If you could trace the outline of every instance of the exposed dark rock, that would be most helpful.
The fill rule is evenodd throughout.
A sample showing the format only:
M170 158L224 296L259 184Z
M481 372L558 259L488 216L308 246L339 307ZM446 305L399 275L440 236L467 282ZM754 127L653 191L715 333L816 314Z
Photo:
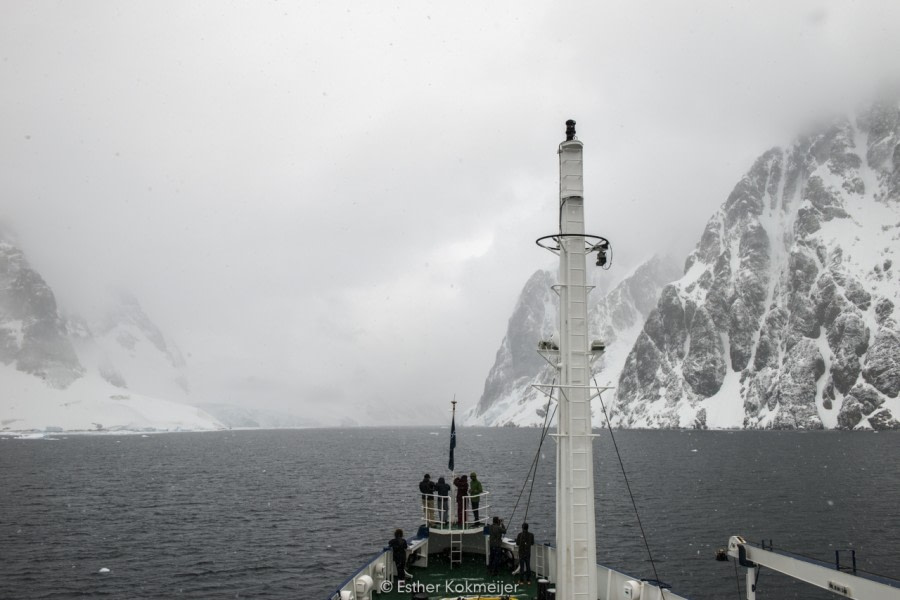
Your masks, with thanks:
M800 239L813 234L822 228L822 224L819 219L819 211L803 205L797 212L797 219L794 223L794 236Z
M828 212L837 208L841 207L841 202L837 196L825 187L821 178L817 176L813 176L808 181L804 196L821 215L825 216L824 220L831 220L826 217Z
M726 368L724 357L724 351L719 334L711 318L705 308L699 308L694 316L690 331L689 351L682 368L685 380L696 394L702 397L709 397L718 392L724 379Z
M834 384L833 379L829 376L826 384L823 390L823 403L825 408L829 410L833 408L832 404L835 399L834 388Z
M822 428L821 421L817 415L814 401L817 391L817 381L825 373L825 363L815 342L806 338L798 341L785 357L781 372L774 386L772 398L781 408L773 428Z
M639 336L626 361L625 367L619 380L616 395L620 409L628 412L632 404L638 404L641 398L660 382L657 378L659 374L661 354L646 332L642 332Z
M847 277L846 279L844 295L862 311L867 311L870 305L872 297L870 293L866 291L860 282L855 277Z
M832 276L829 272L825 272L817 279L815 288L813 291L813 296L815 304L815 310L818 321L825 326L829 326L841 311L829 315L829 308L834 299L837 289L836 284Z
M727 199L723 208L726 228L730 229L738 223L760 216L764 208L763 197L771 180L777 180L780 176L781 149L775 148L763 154L754 164L750 170L735 187Z
M757 345L753 368L757 371L762 371L765 367L774 368L778 366L779 347L782 342L785 328L789 316L786 310L779 307L770 311L766 316Z
M852 304L845 298L843 294L838 292L833 295L828 303L824 306L820 317L822 325L826 327L830 327L838 316L851 310Z
M831 368L831 372L835 387L842 393L847 393L857 380L861 369L859 357L863 355L868 348L869 331L860 315L855 312L846 312L837 317L827 334L828 343L834 354L835 358Z
M707 413L705 408L698 411L695 417L693 428L696 429L703 430L708 429L706 421L707 417Z
M900 334L890 329L882 328L876 333L873 343L869 349L863 373L865 380L888 397L895 398L900 390Z
M657 310L652 311L645 325L645 331L657 347L662 351L672 354L680 359L684 356L684 347L687 334L684 311L676 286L669 285L662 289Z
M852 430L861 420L863 416L863 410L862 405L854 396L848 396L845 399L837 420L837 426L841 429Z
M789 331L786 343L788 350L794 346L801 338L817 338L819 334L819 323L815 313L813 301L808 297L803 295L794 295L790 302L792 309L789 319Z
M697 309L697 304L689 297L685 299L685 306L684 310L685 316L685 325L686 329L689 329L693 320L694 315Z
M721 230L722 226L721 222L717 217L713 217L708 222L701 237L700 241L694 253L699 260L705 263L709 263L714 261L722 251L721 242Z
M863 417L872 413L884 403L883 399L877 391L869 385L861 384L856 384L844 398L844 402L838 417L838 427L842 429L853 429L859 424Z
M869 330L860 314L854 311L841 314L833 323L827 334L829 345L836 354L840 353L851 354L858 356L865 354L868 348Z
M781 210L787 212L790 208L789 204L797 193L801 186L801 182L805 181L809 174L811 166L809 154L803 149L804 143L800 139L791 149L788 155L785 179L785 185L782 197Z
M67 335L67 329L64 321L59 314L53 292L40 275L30 267L22 252L10 243L0 239L0 316L17 323L19 333L12 336L9 329L3 328L4 333L0 338L0 357L6 365L14 361L18 370L38 376L54 387L65 388L82 375L84 370Z
M793 250L790 255L789 264L790 279L789 279L791 291L797 294L806 294L811 291L812 286L815 281L818 274L818 267L815 260L803 251Z
M875 305L876 323L880 326L891 326L889 320L893 314L894 306L893 302L886 298L880 298Z
M757 328L757 323L750 311L746 306L742 299L738 298L731 306L731 319L729 329L731 368L736 371L742 371L747 365L751 355L753 338Z
M846 180L842 183L842 188L849 193L864 195L866 191L865 184L861 178L857 177L853 177L853 178Z
M763 314L769 281L770 255L770 244L768 234L760 225L756 224L748 227L741 236L739 249L740 255L740 268L736 275L735 292L744 302L753 315L757 318Z
M895 430L900 429L900 423L893 416L890 410L884 409L877 412L873 415L869 417L869 423L874 430Z

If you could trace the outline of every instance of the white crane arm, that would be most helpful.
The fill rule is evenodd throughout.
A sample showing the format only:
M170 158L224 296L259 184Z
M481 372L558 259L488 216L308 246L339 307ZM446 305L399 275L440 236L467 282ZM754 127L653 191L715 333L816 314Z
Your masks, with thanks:
M891 580L857 575L843 570L838 570L833 565L807 558L762 548L748 543L740 536L732 536L729 540L727 554L738 561L740 565L748 568L747 577L747 600L756 600L756 571L761 566L777 571L798 580L823 588L843 597L861 600L900 600L900 582Z

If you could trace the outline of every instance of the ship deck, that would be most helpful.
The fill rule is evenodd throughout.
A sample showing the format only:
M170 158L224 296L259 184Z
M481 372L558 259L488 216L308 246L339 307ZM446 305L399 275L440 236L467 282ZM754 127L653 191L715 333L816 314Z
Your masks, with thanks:
M530 599L537 597L536 577L532 577L531 584L516 584L517 577L501 569L500 574L493 576L488 574L484 555L463 554L462 564L451 567L449 557L445 555L429 555L428 567L412 567L407 569L414 577L404 583L406 587L395 586L391 592L378 594L379 600L408 600L413 597L413 592L422 592L430 598L454 598L469 596L485 599L496 598L507 595L511 598Z

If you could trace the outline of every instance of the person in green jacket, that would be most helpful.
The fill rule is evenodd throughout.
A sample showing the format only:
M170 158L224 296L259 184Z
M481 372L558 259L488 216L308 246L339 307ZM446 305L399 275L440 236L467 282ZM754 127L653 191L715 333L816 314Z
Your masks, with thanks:
M483 492L483 488L481 483L477 478L475 472L471 472L470 477L469 492L471 499L471 504L474 517L474 521L476 524L480 524L479 515L479 510L480 496Z

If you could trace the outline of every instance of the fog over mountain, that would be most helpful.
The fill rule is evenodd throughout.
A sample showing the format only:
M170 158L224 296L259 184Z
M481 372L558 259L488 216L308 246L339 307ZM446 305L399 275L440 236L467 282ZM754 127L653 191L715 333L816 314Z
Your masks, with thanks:
M135 297L121 292L110 296L110 304L89 318L73 314L65 315L57 305L54 292L7 234L0 232L0 388L0 431L155 431L220 429L225 426L209 414L188 405L188 383L183 373L184 361L176 347L169 342L144 312Z
M693 249L708 219L754 160L773 145L784 146L810 123L848 113L898 83L900 2L821 0L670 3L644 0L617 3L574 0L515 3L332 2L96 1L86 3L9 1L0 8L0 217L18 232L15 245L53 293L60 322L49 312L16 352L16 364L29 365L29 353L40 350L44 381L81 385L107 362L99 386L115 381L217 407L244 422L269 422L259 410L286 422L375 425L446 424L452 397L462 411L476 407L523 284L537 270L554 270L554 260L532 243L556 228L556 148L571 117L585 146L586 223L592 233L610 238L618 253L607 292L653 254L684 257ZM127 290L163 337L166 345L136 317L107 331L102 312L122 299L109 289ZM118 359L131 334L137 338L135 353L163 375L144 382L144 371ZM62 321L75 327L81 317L96 339L85 344L56 332Z

